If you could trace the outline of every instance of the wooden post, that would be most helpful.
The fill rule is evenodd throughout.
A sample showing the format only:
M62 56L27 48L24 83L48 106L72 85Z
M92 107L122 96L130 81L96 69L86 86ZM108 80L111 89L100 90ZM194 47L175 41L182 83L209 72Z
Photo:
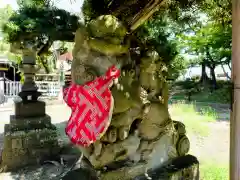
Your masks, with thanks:
M231 116L230 127L230 180L240 180L240 0L232 0L232 79L234 86L232 106Z

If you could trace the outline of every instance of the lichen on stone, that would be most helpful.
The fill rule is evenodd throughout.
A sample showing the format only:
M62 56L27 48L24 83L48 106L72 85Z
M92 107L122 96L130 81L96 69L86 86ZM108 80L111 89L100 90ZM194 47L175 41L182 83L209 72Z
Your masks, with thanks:
M178 156L188 153L188 148L183 143L179 142L181 138L180 134L184 133L185 127L176 125L172 120L168 111L168 91L166 79L166 66L161 58L155 50L145 50L139 51L141 57L136 64L136 59L131 59L131 55L128 43L127 30L115 17L109 15L105 15L97 18L86 25L86 29L87 33L83 33L79 37L84 41L75 41L74 55L72 75L75 82L83 80L88 67L94 67L91 71L102 72L112 65L116 65L120 54L125 54L126 61L122 59L121 66L121 76L116 85L111 88L112 93L114 100L114 106L112 120L110 126L103 137L96 143L86 148L80 148L92 165L103 173L106 169L114 167L118 173L125 164L119 165L121 161L133 162L132 167L128 167L130 172L142 162L146 162L144 168L151 168L156 166L160 166ZM81 66L83 71L76 76L75 69ZM127 179L131 176L124 175L123 179ZM109 174L113 173L112 169Z

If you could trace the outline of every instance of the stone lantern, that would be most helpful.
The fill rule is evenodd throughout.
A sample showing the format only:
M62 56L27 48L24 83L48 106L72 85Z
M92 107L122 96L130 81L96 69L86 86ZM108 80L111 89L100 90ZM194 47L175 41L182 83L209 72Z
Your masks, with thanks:
M30 46L26 46L22 51L23 57L21 68L24 75L24 81L21 92L19 94L21 101L15 102L15 110L14 115L10 115L10 123L5 125L4 134L4 146L2 154L2 166L4 167L5 171L12 170L28 165L32 165L37 164L42 161L47 160L51 157L56 156L59 152L59 148L58 144L56 127L51 124L51 117L45 113L45 102L38 100L38 97L42 94L38 90L34 80L35 73L37 69L36 66L36 50Z

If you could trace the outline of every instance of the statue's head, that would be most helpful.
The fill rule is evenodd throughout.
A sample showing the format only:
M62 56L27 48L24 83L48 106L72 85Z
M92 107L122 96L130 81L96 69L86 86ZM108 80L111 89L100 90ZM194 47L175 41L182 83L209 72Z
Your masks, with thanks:
M103 15L89 22L84 28L85 30L81 32L77 32L75 40L76 44L81 42L79 49L76 49L77 55L74 56L78 57L73 61L79 62L77 66L81 66L85 68L78 74L85 76L90 78L85 78L88 80L101 75L105 73L110 66L115 65L119 68L129 59L129 44L127 38L127 30L121 22L115 17L111 15ZM76 68L76 62L72 69ZM84 79L83 81L80 83L84 83ZM74 46L77 48L77 45Z
M93 45L92 48L97 48L94 50L100 51L105 54L108 55L119 55L124 54L128 52L128 48L126 45L125 38L127 34L127 30L121 22L115 17L111 15L103 15L93 20L87 25L87 27L90 38L90 46ZM104 42L110 45L111 44L115 48L107 50L102 47L96 47L98 44L95 47L91 42L96 42L96 40L100 40L98 41ZM118 46L122 46L122 48L117 48Z
M95 53L99 61L103 61L98 57L106 58L105 61L109 61L111 64L118 65L123 65L124 63L124 58L127 58L129 50L129 44L127 38L126 39L127 34L127 30L121 22L115 17L111 15L103 15L92 21L87 25L87 30L89 35L88 42L89 47L91 50L93 55Z

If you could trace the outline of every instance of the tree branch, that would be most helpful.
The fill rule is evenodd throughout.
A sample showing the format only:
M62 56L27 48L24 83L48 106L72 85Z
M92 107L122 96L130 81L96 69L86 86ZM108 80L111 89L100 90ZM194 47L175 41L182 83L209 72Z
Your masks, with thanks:
M133 31L135 30L146 21L158 10L160 6L164 4L167 1L165 0L151 0L145 7L130 20L129 19L130 30Z

